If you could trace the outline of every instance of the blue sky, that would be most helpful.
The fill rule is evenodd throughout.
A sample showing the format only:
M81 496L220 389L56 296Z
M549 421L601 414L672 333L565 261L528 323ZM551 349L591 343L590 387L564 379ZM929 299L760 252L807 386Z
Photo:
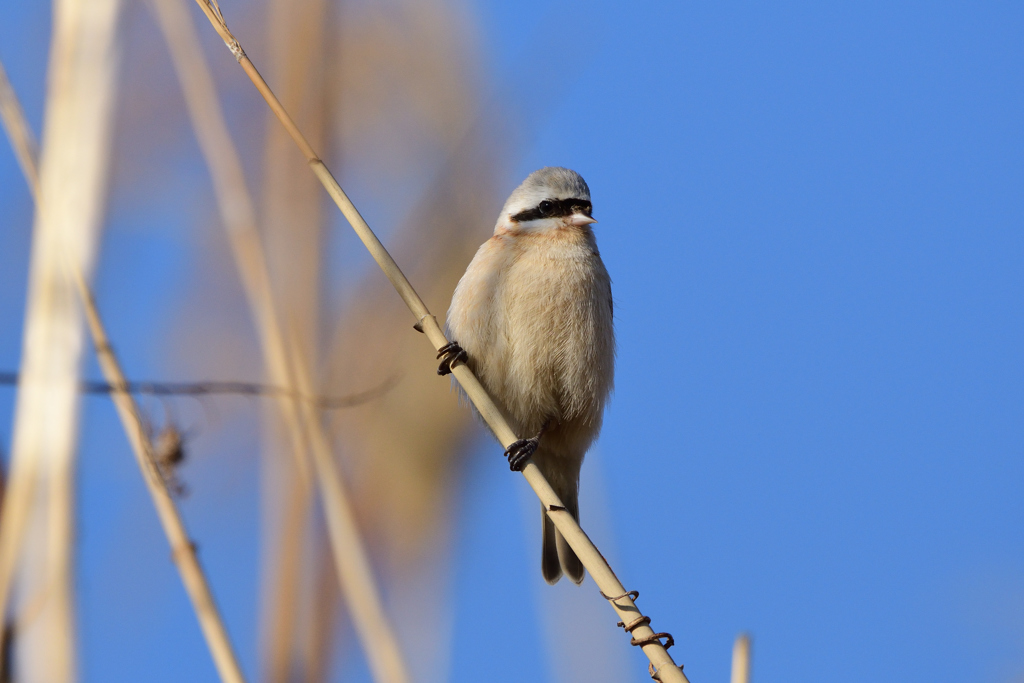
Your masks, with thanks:
M578 3L567 1L475 4L486 71L496 92L509 91L533 126L507 188L541 165L566 165L581 172L592 188L599 244L614 281L618 342L616 391L584 483L582 514L628 588L638 588L656 627L676 635L675 654L694 683L727 680L731 639L743 629L754 636L754 681L1024 681L1024 270L1024 127L1024 9L1015 3ZM158 665L171 680L214 676L152 518L125 516L147 504L109 406L92 399L86 406L82 474L82 610L84 680L139 680L131 675ZM455 639L480 646L452 651L451 680L547 680L544 590L536 566L535 513L523 485L491 457L481 457L469 474L464 508L481 514L457 525ZM98 287L123 314L118 332L126 353L154 345L161 310L177 305L165 287L184 268L166 226L148 232L111 228ZM255 671L254 576L238 569L255 564L255 471L218 484L225 500L188 502L198 537L238 540L203 550L249 672ZM17 364L31 206L9 148L0 144L0 368ZM41 8L0 8L0 53L38 131L48 20ZM643 659L598 609L633 681L647 680ZM136 545L141 564L112 577L100 568L127 540ZM127 254L146 254L146 297L119 290L115 283L138 281ZM117 591L146 604L152 613L106 608L100 598ZM157 373L159 353L136 352L134 367ZM0 415L9 415L13 392L0 389Z

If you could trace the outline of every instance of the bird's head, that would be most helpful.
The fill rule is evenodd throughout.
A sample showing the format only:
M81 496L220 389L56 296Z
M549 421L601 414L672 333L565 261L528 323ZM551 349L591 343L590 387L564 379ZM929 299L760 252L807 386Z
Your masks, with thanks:
M497 229L505 228L520 231L538 232L571 226L580 227L597 222L591 215L592 209L589 189L583 178L575 171L559 167L545 167L530 174L507 200L498 220Z

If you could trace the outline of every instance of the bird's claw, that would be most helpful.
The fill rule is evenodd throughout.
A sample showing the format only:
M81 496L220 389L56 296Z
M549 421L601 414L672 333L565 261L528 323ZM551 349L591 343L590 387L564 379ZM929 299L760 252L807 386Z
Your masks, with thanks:
M527 460L534 454L538 447L539 443L539 436L527 439L521 439L511 444L505 451L504 455L508 458L511 471L516 472L521 471L525 465Z
M437 354L437 359L442 359L437 371L437 374L441 376L451 374L453 365L460 361L464 363L468 361L468 355L464 349L455 341L451 341L440 348Z

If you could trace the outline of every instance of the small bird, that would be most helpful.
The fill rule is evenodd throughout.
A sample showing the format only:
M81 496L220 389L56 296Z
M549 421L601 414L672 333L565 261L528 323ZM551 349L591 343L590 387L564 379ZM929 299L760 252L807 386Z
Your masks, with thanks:
M505 452L513 471L520 471L531 456L572 516L578 521L578 479L584 455L600 431L605 403L613 387L615 349L611 281L599 253L591 226L594 222L589 187L579 174L566 168L547 167L531 173L509 197L500 214L492 237L480 247L455 290L447 319L449 338L455 340L441 349L439 374L448 374L455 362L465 362L484 386L518 435L535 435L515 442ZM578 585L585 578L583 565L542 509L542 573L548 584L557 582L563 572Z

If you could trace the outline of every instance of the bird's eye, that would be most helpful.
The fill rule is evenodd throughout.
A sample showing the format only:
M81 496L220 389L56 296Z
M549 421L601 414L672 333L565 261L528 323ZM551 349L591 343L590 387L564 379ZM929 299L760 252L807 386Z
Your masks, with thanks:
M548 216L552 214L553 208L553 203L547 200L543 200L538 206L539 211L542 216Z

